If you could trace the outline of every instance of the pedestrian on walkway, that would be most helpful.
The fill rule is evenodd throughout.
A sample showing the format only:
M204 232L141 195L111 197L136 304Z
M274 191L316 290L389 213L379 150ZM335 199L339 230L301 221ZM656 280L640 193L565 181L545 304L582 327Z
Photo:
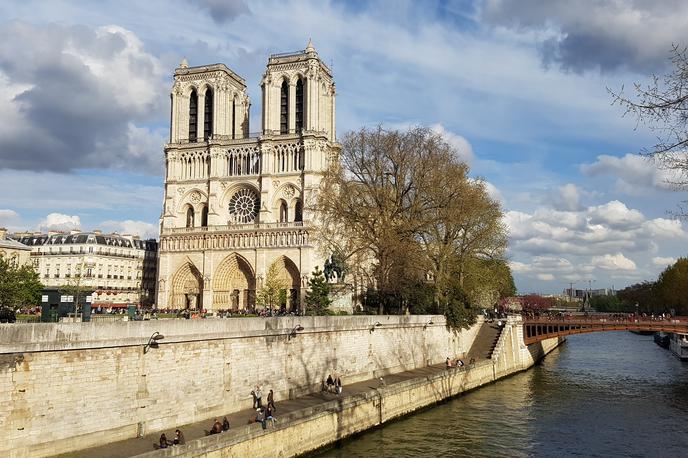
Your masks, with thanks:
M253 407L251 408L257 408L257 398L254 390L251 390L250 394L251 394L253 401Z
M222 432L222 425L217 418L216 418L210 431L209 434L217 434Z
M328 392L333 392L334 390L334 382L333 378L331 374L329 374L326 383Z
M276 411L276 408L274 402L274 394L272 389L270 389L269 392L267 400L267 407L272 409L272 411Z
M276 422L277 419L276 418L274 415L274 413L269 404L268 403L267 409L266 407L265 414L266 420L272 421L273 427Z
M262 406L262 393L260 389L260 386L257 385L255 388L256 408L261 408Z
M226 416L225 416L223 420L222 427L223 432L226 431L227 431L230 429L230 425Z
M337 395L341 395L342 391L342 386L341 379L338 375L337 378L335 380L335 387L336 393Z

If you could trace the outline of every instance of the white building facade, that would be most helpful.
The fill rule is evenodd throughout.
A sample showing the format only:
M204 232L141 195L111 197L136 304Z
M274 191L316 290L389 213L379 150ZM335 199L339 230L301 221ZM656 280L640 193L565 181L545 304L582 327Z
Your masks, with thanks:
M191 67L185 61L175 70L172 94L170 141L165 147L166 168L163 209L161 217L157 304L159 308L221 310L253 310L256 306L256 295L265 282L269 271L275 273L286 286L284 307L292 311L301 306L308 277L316 266L323 267L323 257L314 241L314 217L305 204L315 198L323 174L331 160L337 160L339 149L335 135L335 87L332 74L310 42L304 51L270 56L262 81L262 130L252 135L248 126L250 103L244 79L222 64Z
M91 307L124 307L130 304L137 305L152 305L155 294L158 243L154 240L141 240L137 236L114 234L104 234L99 231L85 232L74 230L67 233L18 233L13 235L14 239L29 247L31 251L30 256L41 281L46 289L59 289L65 287L78 287L85 291L91 292Z

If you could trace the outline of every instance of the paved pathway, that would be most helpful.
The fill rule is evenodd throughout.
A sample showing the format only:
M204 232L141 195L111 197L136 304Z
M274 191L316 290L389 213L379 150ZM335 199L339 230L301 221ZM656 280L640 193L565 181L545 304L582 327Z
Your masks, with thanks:
M96 458L105 458L128 457L152 451L158 443L160 435L164 431L169 441L173 439L175 429L180 429L183 433L187 442L206 436L205 431L210 429L215 417L210 417L205 420L154 433L148 434L141 438L133 438L79 451L61 455L61 457ZM278 423L280 416L306 408L313 407L337 398L335 394L321 392L323 393L314 393L295 399L276 402L276 414ZM427 367L385 376L384 383L388 385L415 378L433 375L446 370L443 363ZM343 396L361 393L381 386L380 379L372 379L343 386ZM247 409L236 412L226 414L231 427L247 424L250 418L255 418L256 413L255 409ZM265 395L262 399L266 400L268 390L264 390ZM230 431L222 434L232 434L232 428ZM222 422L222 416L217 418Z

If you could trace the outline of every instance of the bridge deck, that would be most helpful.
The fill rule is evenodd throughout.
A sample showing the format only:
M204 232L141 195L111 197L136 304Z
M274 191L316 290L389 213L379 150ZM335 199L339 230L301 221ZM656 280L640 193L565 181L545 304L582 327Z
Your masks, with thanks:
M680 333L688 333L688 317L676 317L661 320L646 318L620 317L595 315L588 317L573 316L555 317L524 317L523 322L524 334L524 343L529 344L555 337L583 333L611 331L646 331Z

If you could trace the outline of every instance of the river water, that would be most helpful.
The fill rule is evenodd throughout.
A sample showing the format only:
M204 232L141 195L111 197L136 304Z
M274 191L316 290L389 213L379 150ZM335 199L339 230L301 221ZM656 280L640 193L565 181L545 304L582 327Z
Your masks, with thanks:
M682 363L669 352L654 344L651 336L641 336L626 332L607 332L571 336L566 343L551 353L536 367L385 426L352 438L318 455L319 458L390 457L532 457L688 457L688 362Z

